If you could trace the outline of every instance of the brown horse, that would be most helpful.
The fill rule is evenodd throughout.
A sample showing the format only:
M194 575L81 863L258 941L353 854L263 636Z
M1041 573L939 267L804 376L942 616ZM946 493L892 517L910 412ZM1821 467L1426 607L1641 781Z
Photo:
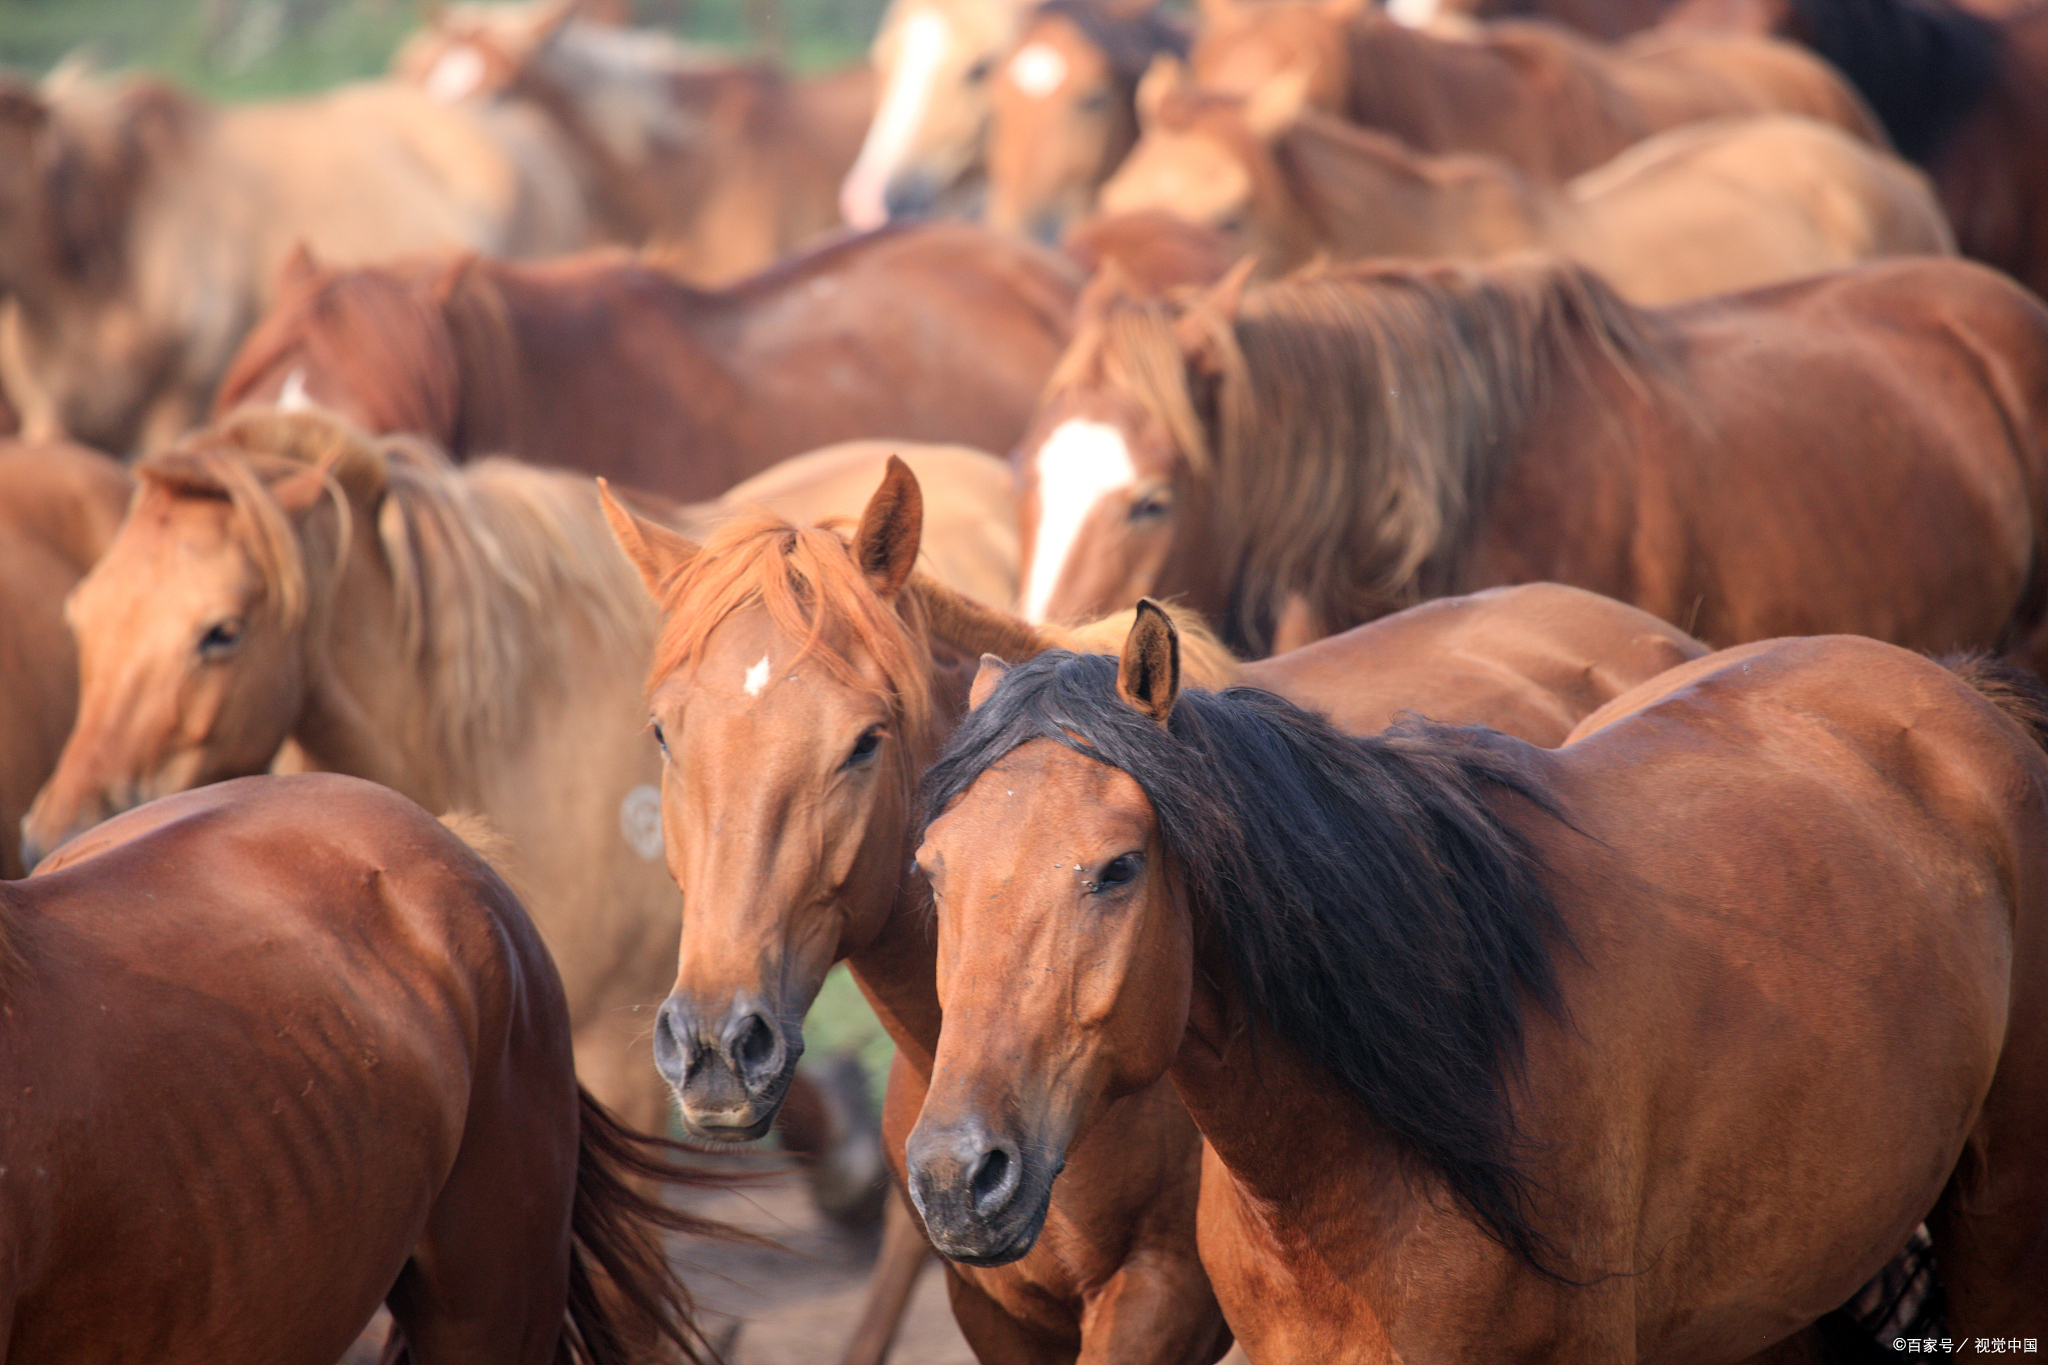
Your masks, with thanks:
M1243 293L1241 272L1195 301L1103 300L1063 362L1018 457L1028 619L1080 619L1151 594L1182 594L1248 653L1268 648L1283 610L1297 603L1307 639L1434 595L1545 578L1618 596L1719 645L1789 633L1848 630L1922 649L2040 648L2048 501L2048 310L2002 276L1957 260L1887 262L1749 293L1656 310L1633 309L1583 270L1540 259L1490 266L1353 266Z
M829 965L846 959L898 1046L884 1128L894 1162L927 1083L939 1024L922 886L903 875L911 789L966 705L966 680L981 651L1022 659L1057 644L1113 645L1122 631L1047 632L964 600L908 569L918 550L922 497L907 473L895 472L877 493L852 540L771 520L730 525L703 549L619 510L613 525L666 617L650 683L654 733L666 755L662 811L671 868L689 906L675 988L658 1021L657 1057L677 1091L685 1121L698 1136L740 1140L766 1126L803 1044L799 1025ZM983 1359L1208 1360L1222 1349L1208 1292L1192 1259L1195 1136L1169 1094L1156 1088L1122 1101L1099 1141L1075 1148L1042 1251L1004 1270L957 1269L950 1289L962 1329ZM1401 709L1505 725L1553 743L1580 717L1624 689L1701 651L1699 646L1640 612L1572 589L1540 585L1430 606L1245 670L1245 678L1333 709L1340 724L1376 730ZM1204 648L1200 668L1210 678L1238 677L1229 660Z
M998 229L1028 233L1047 243L1059 240L1065 228L1090 210L1095 193L1138 139L1136 91L1150 63L1159 53L1187 54L1188 32L1157 5L1121 0L1043 0L1027 15L1014 46L998 64L990 82L991 113L986 153L988 190L985 220Z
M76 652L62 619L63 598L105 550L115 534L131 491L130 479L117 462L77 446L0 441L0 725L8 739L0 749L0 880L22 877L26 869L19 852L19 825L34 796L54 768L77 706Z
M298 241L341 263L356 263L405 252L463 248L513 255L565 251L588 241L588 228L568 161L547 132L516 113L449 109L411 88L389 83L348 86L306 99L216 108L146 77L110 83L65 76L38 88L0 81L0 289L12 302L0 330L0 374L30 438L66 435L109 451L160 447L199 420L242 335L268 305L279 266Z
M944 1026L909 1156L912 1191L937 1246L979 1264L1008 1262L1034 1246L1064 1150L1099 1129L1116 1098L1170 1076L1205 1136L1201 1258L1252 1359L1357 1361L1724 1362L1754 1357L1843 1299L1930 1214L1955 1334L2048 1329L2048 1015L2040 985L2048 965L2048 694L2017 670L1955 672L1857 636L1766 642L1687 664L1621 697L1555 752L1482 731L1419 726L1361 741L1261 690L1180 691L1168 618L1143 608L1121 661L1054 653L977 679L973 710L926 781L933 819L916 859L934 887Z
M113 821L24 881L0 884L8 967L0 1071L10 1095L0 1195L6 1266L0 1296L7 1359L57 1362L257 1360L332 1365L381 1301L389 1306L406 1348L392 1358L419 1362L644 1362L661 1346L709 1359L657 1234L706 1226L633 1191L634 1180L684 1180L662 1143L630 1134L575 1085L561 983L520 903L482 860L402 796L350 778L312 775L235 782L168 799Z
M866 66L805 80L791 79L771 62L726 60L680 46L665 34L588 21L571 0L548 5L464 4L437 13L396 54L392 71L445 103L516 103L530 106L551 122L576 154L592 211L610 239L630 244L659 241L669 264L697 284L721 285L768 266L792 248L840 223L836 194L873 110L873 76Z
M525 266L467 257L332 271L301 262L286 283L278 306L249 339L221 387L217 412L246 404L321 405L369 431L422 433L460 458L502 452L535 462L572 466L677 498L706 499L779 460L828 443L870 437L941 441L1006 451L1023 431L1035 397L1066 339L1079 277L1069 261L1027 243L966 225L938 223L883 230L822 247L722 291L700 292L646 263L602 253Z
M1416 256L1482 258L1529 247L1555 251L1592 267L1624 296L1640 303L1670 302L1777 282L1888 255L1954 254L1950 231L1924 179L1906 163L1831 126L1798 116L1771 115L1689 124L1652 137L1560 188L1535 183L1491 156L1424 156L1391 138L1300 107L1300 83L1283 76L1249 99L1197 92L1165 68L1145 81L1143 138L1101 192L1102 208L1112 214L1176 211L1212 227L1238 226L1267 269L1277 273L1319 257Z
M1201 88L1249 98L1270 81L1290 73L1305 82L1311 107L1390 134L1422 152L1489 152L1538 180L1558 182L1599 165L1642 138L1682 123L1741 114L1802 113L1874 142L1883 138L1868 112L1827 64L1791 45L1747 36L1694 35L1676 43L1660 40L1642 50L1610 49L1542 24L1489 25L1475 40L1449 39L1404 26L1358 0L1211 0L1189 62Z
M564 976L582 1079L641 1131L661 1131L669 1105L645 1052L652 1011L672 979L678 904L661 862L656 760L647 752L637 678L653 643L653 613L611 544L589 480L494 460L459 469L414 442L365 440L318 414L243 414L138 467L142 492L111 548L74 592L67 614L81 650L79 715L56 769L22 826L27 860L132 804L204 783L264 771L288 739L305 765L378 780L431 808L479 811L514 843L533 914ZM743 497L814 516L857 510L881 460L869 454L863 476L833 465L755 482ZM957 539L1003 516L1001 484L958 484L944 452L925 468L944 500L966 499L982 513L962 516ZM673 513L701 534L724 510Z

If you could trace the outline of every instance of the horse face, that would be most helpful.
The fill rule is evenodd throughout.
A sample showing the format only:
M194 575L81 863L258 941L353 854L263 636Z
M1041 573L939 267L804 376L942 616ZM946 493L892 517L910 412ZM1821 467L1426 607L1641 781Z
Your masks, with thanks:
M1030 24L1015 50L998 65L992 78L988 155L989 185L987 220L995 228L1027 233L1048 244L1056 242L1067 224L1088 211L1094 190L1130 146L1136 133L1127 89L1120 84L1106 56L1065 18L1050 15Z
M1242 158L1226 144L1197 127L1182 129L1157 124L1148 128L1114 175L1104 183L1099 198L1102 211L1111 215L1159 211L1205 226L1237 231L1244 227L1253 205L1254 181Z
M1349 40L1345 29L1353 23L1378 21L1353 14L1356 7L1325 0L1268 0L1264 3L1229 6L1225 12L1208 14L1188 58L1194 86L1218 94L1250 99L1271 82L1291 72L1305 77L1307 106L1338 115L1347 102Z
M1054 399L1041 410L1018 453L1022 613L1030 622L1076 623L1131 607L1138 598L1159 589L1174 560L1178 534L1197 495L1187 467L1160 418L1117 393L1099 390L1080 390Z
M1110 1101L1156 1082L1171 1062L1187 1022L1193 975L1192 934L1166 868L1151 807L1130 776L1049 741L1035 741L994 764L928 831L917 861L933 885L938 923L938 989L945 1016L929 1090L906 1149L910 1192L939 1251L977 1266L1005 1264L1028 1253L1044 1223L1052 1187L1070 1145Z
M111 547L67 599L66 616L79 648L80 690L76 722L57 765L23 822L24 863L33 864L37 857L80 831L141 802L206 783L264 772L290 732L303 698L305 671L299 632L286 625L243 541L225 500L180 495L147 483Z
M843 653L872 687L853 686L837 676L755 608L737 613L715 629L697 666L668 678L653 694L652 712L664 749L662 816L668 865L685 901L677 981L656 1020L655 1055L693 1135L719 1140L747 1140L765 1133L803 1051L801 1023L833 962L872 939L887 918L899 878L909 776L880 673L852 640L828 639L823 648Z

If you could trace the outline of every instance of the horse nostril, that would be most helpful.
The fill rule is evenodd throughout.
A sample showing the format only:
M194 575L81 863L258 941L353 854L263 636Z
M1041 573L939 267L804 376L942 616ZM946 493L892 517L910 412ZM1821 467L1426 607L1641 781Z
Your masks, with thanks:
M969 1182L970 1195L977 1212L985 1216L993 1215L1005 1205L1014 1186L1012 1157L1005 1149L998 1147L985 1152L976 1163Z
M681 1086L684 1079L686 1051L679 1033L675 1010L670 1002L666 1002L658 1012L653 1041L653 1048L656 1066L661 1075L673 1085Z
M753 1014L732 1040L730 1047L730 1054L736 1069L744 1076L755 1076L769 1067L777 1050L776 1036L765 1020L758 1014Z

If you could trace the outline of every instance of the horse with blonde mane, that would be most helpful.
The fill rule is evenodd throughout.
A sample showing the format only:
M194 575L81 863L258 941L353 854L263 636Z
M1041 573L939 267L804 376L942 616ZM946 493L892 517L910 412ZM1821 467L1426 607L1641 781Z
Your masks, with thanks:
M676 895L661 865L656 762L647 749L636 681L654 639L653 612L611 543L589 479L494 459L459 468L416 440L363 438L322 414L247 411L138 466L139 497L111 547L73 593L69 616L81 659L79 716L57 766L22 826L29 861L109 815L176 790L266 770L288 739L303 765L378 780L431 809L478 811L512 842L533 915L563 975L582 1080L639 1131L662 1131L669 1104L645 1056L652 1009L668 986L677 933ZM813 516L843 511L844 467L830 459L806 476L743 492ZM998 554L1006 536L1000 483L956 484L949 451L925 464L946 497L977 501L960 519L961 539L994 520ZM726 509L676 509L651 499L641 506L702 532Z
M694 1137L742 1142L766 1129L803 1046L801 1022L830 965L844 959L898 1046L883 1124L888 1152L900 1175L903 1141L926 1086L939 1019L925 888L904 870L913 790L941 740L967 709L967 683L984 652L1018 660L1052 647L1111 648L1129 627L1127 613L1076 631L1040 628L971 602L914 572L925 499L908 470L891 469L851 537L767 518L729 524L702 547L622 508L609 509L616 534L664 614L648 686L653 735L665 754L662 811L670 867L689 907L673 991L657 1016L656 1057ZM1171 1092L1155 1087L1113 1103L1097 1140L1071 1151L1041 1249L1009 1267L950 1266L954 1315L981 1358L1166 1362L1214 1360L1224 1343L1193 1243L1199 1144ZM1508 724L1547 741L1617 692L1699 652L1699 646L1640 612L1575 590L1544 585L1449 605L1243 669L1183 620L1189 671L1283 689L1310 704L1339 707L1338 723L1376 729L1400 709ZM1383 670L1387 685L1376 692L1359 682Z
M1148 77L1141 98L1145 134L1100 195L1106 213L1178 212L1210 227L1236 226L1267 271L1277 274L1312 260L1387 256L1485 258L1527 248L1554 251L1589 266L1632 302L1663 303L1750 288L1887 256L1954 254L1949 228L1924 179L1907 164L1830 126L1801 117L1770 115L1687 124L1647 139L1559 188L1532 181L1493 157L1421 155L1386 136L1300 107L1300 83L1283 77L1247 100L1195 91L1164 70Z
M384 1359L430 1365L616 1365L715 1360L662 1246L661 1233L721 1231L661 1202L659 1185L705 1185L670 1143L629 1132L575 1084L561 981L519 901L482 858L402 796L354 778L303 775L245 780L171 797L113 820L21 881L0 883L0 938L8 961L0 1072L10 1098L0 1168L20 1173L0 1184L0 1311L7 1359L73 1365L110 1359L332 1365L381 1303L397 1325Z
M220 390L217 413L247 404L326 407L368 431L419 433L461 459L495 453L583 470L676 498L707 499L781 459L830 443L874 436L1008 450L1065 341L1080 278L1070 261L1028 243L961 223L895 227L825 245L720 291L695 290L648 261L599 252L534 265L443 256L345 271L301 260L289 271L277 306L246 342Z
M1791 44L1747 36L1692 35L1612 49L1548 25L1504 23L1485 26L1473 39L1451 39L1401 25L1364 0L1205 0L1203 24L1189 59L1196 83L1204 90L1250 98L1271 81L1288 75L1304 83L1311 108L1390 135L1425 153L1486 152L1535 179L1556 184L1598 165L1651 134L1701 119L1764 113L1803 114L1882 146L1883 134L1856 96L1828 65Z
M791 249L841 223L836 193L874 108L873 75L865 65L817 77L793 79L771 62L734 60L681 45L657 30L624 28L587 19L576 0L541 3L461 4L436 12L393 58L392 71L444 103L528 105L547 118L577 155L592 212L610 239L629 244L658 242L669 266L701 286L720 285L767 267Z
M1017 454L1027 618L1079 620L1150 594L1182 594L1240 650L1265 652L1283 611L1297 611L1307 639L1430 597L1501 583L1549 578L1617 596L1714 643L1845 630L1921 649L2010 649L2041 660L2048 593L2048 309L2007 279L1967 262L1926 258L1883 263L1659 310L1631 307L1584 269L1538 257L1490 266L1360 264L1246 290L1242 269L1203 296L1173 302L1098 296Z
M77 705L76 651L63 621L63 598L111 543L131 493L131 481L118 462L78 446L0 441L0 724L9 738L0 749L0 880L19 878L26 870L19 851L19 825L34 796L55 767Z
M512 256L561 252L586 244L590 235L573 173L551 134L518 112L451 109L402 84L366 82L299 99L214 108L153 78L98 81L66 69L38 87L0 80L0 177L10 209L0 221L0 289L12 302L0 331L0 374L30 438L66 435L111 452L159 448L203 418L216 385L244 334L270 303L279 266L299 242L344 265L410 252L462 248Z

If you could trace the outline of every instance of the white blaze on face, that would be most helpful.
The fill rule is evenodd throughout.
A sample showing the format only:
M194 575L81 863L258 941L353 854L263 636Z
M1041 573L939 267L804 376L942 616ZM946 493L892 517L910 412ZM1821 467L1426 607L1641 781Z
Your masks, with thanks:
M1068 77L1068 63L1061 53L1045 43L1031 43L1020 50L1008 64L1007 73L1013 84L1026 95L1036 99L1044 99L1060 88Z
M1062 423L1043 441L1036 455L1039 513L1024 604L1025 619L1040 624L1088 513L1111 493L1133 488L1138 477L1123 433L1112 425L1077 418Z
M434 63L424 82L426 91L436 101L449 104L458 102L475 92L482 84L485 74L484 58L474 47L467 44L459 44L450 48Z
M859 229L877 228L887 221L886 189L920 128L934 91L933 86L953 41L946 17L929 8L919 8L905 19L896 61L856 161L841 188L841 211L849 226Z
M758 697L768 683L770 668L770 659L765 654L758 662L745 670L743 682L744 690L749 697Z
M296 412L312 408L314 404L307 390L304 367L295 367L287 377L275 405L280 412Z
M1402 25L1413 28L1425 28L1432 24L1440 8L1440 0L1387 0L1386 9L1389 16Z

